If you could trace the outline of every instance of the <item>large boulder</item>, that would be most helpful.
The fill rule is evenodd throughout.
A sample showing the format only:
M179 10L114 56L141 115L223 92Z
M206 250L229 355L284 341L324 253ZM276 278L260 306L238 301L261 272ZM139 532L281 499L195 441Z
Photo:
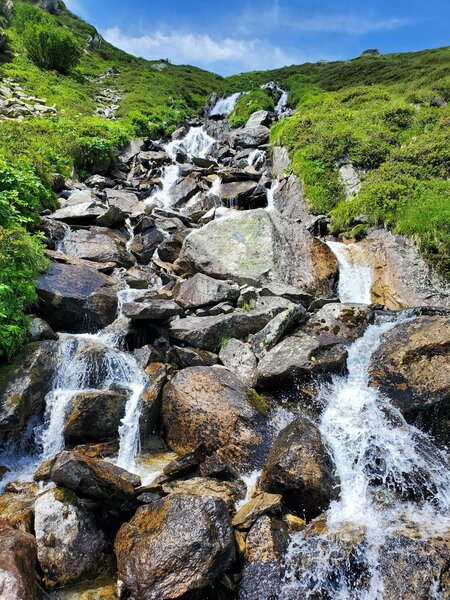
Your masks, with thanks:
M200 273L182 282L179 287L175 297L177 303L185 309L193 309L201 307L221 303L219 302L236 301L240 294L239 288L222 281L217 280Z
M115 206L111 206L96 199L92 199L86 202L71 203L57 210L49 216L51 220L63 222L72 225L86 226L87 225L95 225L108 227L119 226L125 222L126 214Z
M115 320L117 312L117 292L120 288L115 280L91 267L80 264L66 264L53 262L49 270L38 279L36 285L40 301L38 311L40 316L46 320L55 330L82 333L88 331L95 331L105 327Z
M170 337L177 341L183 342L193 347L209 350L214 352L231 338L242 339L261 330L275 317L280 313L286 311L294 306L290 301L274 297L264 297L251 309L238 309L230 314L205 317L189 317L172 321L169 331Z
M340 373L344 371L347 357L347 349L343 344L335 343L321 343L320 339L299 331L296 335L286 338L263 356L258 366L257 373L257 379L258 385L268 386L279 385L290 385L297 380L309 380L314 374L333 373Z
M227 183L223 183L220 188L220 198L223 204L231 208L242 209L247 209L262 208L267 206L267 196L266 189L258 184L257 182L243 180L245 181L239 181Z
M260 285L278 282L292 285L300 291L320 296L328 296L332 295L338 271L337 261L329 248L300 225L284 219L275 213L270 213L262 209L234 213L223 219L215 220L189 234L184 243L181 258L190 263L195 271L199 271L216 278L232 280L242 284Z
M51 470L51 478L53 482L75 492L79 497L103 501L122 501L134 496L136 487L140 486L140 478L132 474L108 461L90 458L79 452L60 452Z
M413 420L421 414L423 424L430 426L433 432L448 438L450 427L450 316L424 316L399 324L385 334L381 344L372 357L370 368L370 381L398 407L408 420Z
M4 521L14 528L27 533L34 533L34 513L35 495L34 490L30 489L30 491L24 491L20 493L15 492L8 492L0 495L0 522Z
M268 127L261 125L251 125L253 126L243 128L235 131L231 136L235 146L245 148L256 148L269 142L270 131Z
M106 195L109 205L117 208L125 214L129 216L133 211L139 202L138 197L133 192L125 190L105 189L104 192Z
M48 341L29 344L17 355L11 363L0 368L0 434L22 429L31 416L41 414L44 409L45 396L51 390L56 368L56 360L57 342Z
M236 339L231 339L220 349L219 357L225 367L240 378L244 384L250 387L254 386L256 382L256 377L257 359L250 346L250 345Z
M36 556L36 541L32 535L16 530L4 521L0 521L0 597L5 599L18 600L35 600L37 597L37 588L35 580L36 576L35 572Z
M97 390L90 390L76 393L72 396L69 409L65 419L64 430L64 436L66 443L72 445L103 441L118 438L118 430L125 413L125 408L127 401L127 395L118 392Z
M299 417L278 435L267 457L259 483L260 489L273 493L282 494L285 503L293 512L301 515L305 514L309 519L317 516L328 507L331 501L337 499L339 494L339 482L334 473L334 466L333 461L323 443L318 428L307 418Z
M74 583L89 575L98 575L104 566L107 549L107 542L104 534L97 526L91 514L82 507L74 494L62 488L51 488L39 496L36 500L35 530L36 535L38 560L44 575L47 587L57 587Z
M373 268L373 283L371 292L373 301L383 304L389 309L393 310L418 306L436 306L450 308L450 286L448 282L438 277L420 255L416 246L412 240L404 236L395 235L383 228L371 230L366 238L358 244L364 251L363 257Z
M117 267L121 267L130 268L134 263L134 258L127 252L125 242L122 237L107 228L99 227L93 227L89 229L81 229L73 231L64 239L64 250L67 255L100 263L112 262Z
M246 471L260 462L271 436L268 420L262 413L263 407L258 406L257 397L233 374L222 367L192 367L179 372L175 376L165 387L163 399L162 413L167 442L174 451L180 454L191 452L203 447L209 452L218 451L233 462L236 469Z
M116 538L115 547L118 565L119 577L134 596L140 600L170 600L183 597L189 592L199 590L213 583L216 578L234 563L234 541L228 512L223 501L218 498L183 495L173 495L140 508L130 522L122 526Z

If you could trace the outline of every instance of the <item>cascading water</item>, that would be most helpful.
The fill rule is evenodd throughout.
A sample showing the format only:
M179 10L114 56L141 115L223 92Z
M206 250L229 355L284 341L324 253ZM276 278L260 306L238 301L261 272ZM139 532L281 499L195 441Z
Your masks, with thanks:
M271 211L275 210L274 197L275 194L279 186L279 181L277 180L273 180L272 183L271 187L267 192L267 205L266 209L267 211Z
M233 110L242 93L236 93L228 97L222 98L217 102L209 113L211 117L220 117L220 116L224 117L229 115Z
M185 137L179 140L174 140L165 146L165 151L175 158L176 152L181 151L185 152L189 158L205 158L216 140L209 135L205 130L204 127L198 126L200 127L191 127Z
M326 597L347 600L379 600L383 598L383 581L379 566L379 556L388 535L405 527L407 522L417 525L424 536L427 532L423 524L431 524L443 530L450 526L450 468L445 456L435 447L426 435L408 424L397 410L376 389L369 386L368 369L372 355L379 345L385 333L407 318L403 312L396 316L380 318L377 323L369 327L364 336L355 342L349 351L347 377L335 377L330 385L323 385L319 399L326 404L320 423L321 434L333 457L340 482L340 499L332 503L326 515L326 533L309 537L302 534L293 537L286 562L286 583L281 599ZM364 544L357 561L365 565L369 580L360 587L351 580L350 568L345 563L345 558L339 563L339 550L336 540L342 530L359 532L364 538ZM435 533L430 525L428 534Z
M288 98L288 92L283 90L282 89L282 93L278 102L276 106L275 107L275 112L277 115L281 115L285 110L287 106Z
M345 244L337 242L327 242L327 244L337 258L339 266L339 278L338 291L341 302L354 303L371 304L372 268L364 262L357 244Z

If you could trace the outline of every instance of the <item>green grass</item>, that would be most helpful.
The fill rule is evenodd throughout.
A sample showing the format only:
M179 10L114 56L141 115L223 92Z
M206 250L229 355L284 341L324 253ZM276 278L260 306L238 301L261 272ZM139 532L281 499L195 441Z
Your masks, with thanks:
M260 110L265 110L270 111L274 109L275 103L273 96L266 89L257 88L249 93L241 96L238 101L233 111L229 116L229 120L232 127L239 127L245 125L248 120L253 113Z
M331 214L333 233L360 238L368 228L358 225L358 216L366 214L369 225L381 224L395 232L412 236L425 258L446 277L450 279L450 199L449 195L450 159L450 111L447 104L450 100L450 47L414 53L360 58L346 62L288 67L274 71L240 74L227 79L230 91L252 87L274 80L289 91L289 104L297 109L295 115L274 125L271 132L272 144L281 143L289 149L292 159L292 170L302 180L309 207L315 214ZM344 159L367 171L360 195L347 201L338 170L338 162Z

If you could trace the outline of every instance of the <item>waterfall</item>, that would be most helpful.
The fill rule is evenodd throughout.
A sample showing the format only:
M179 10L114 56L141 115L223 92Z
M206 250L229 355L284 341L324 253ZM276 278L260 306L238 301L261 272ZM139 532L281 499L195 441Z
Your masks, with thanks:
M368 368L373 354L379 346L385 333L407 318L403 312L394 317L383 317L367 329L366 333L350 347L348 361L348 373L346 377L335 376L330 385L323 385L319 399L326 406L320 421L321 435L333 457L340 484L340 499L332 503L326 515L328 532L311 537L298 534L292 538L286 563L286 584L281 599L286 600L300 597L313 598L319 591L327 597L360 600L377 600L383 597L383 584L378 562L382 546L389 532L403 527L405 519L423 528L429 523L431 535L433 527L444 530L450 525L450 468L445 456L432 443L428 436L406 423L400 412L374 388L369 386ZM350 566L339 565L338 549L332 535L344 530L361 531L365 541L364 554L357 559L366 565L371 581L362 589L352 589L345 572ZM310 567L300 573L298 565L303 559ZM412 495L416 500L408 500Z
M267 206L266 210L269 211L274 211L275 209L274 200L274 196L279 186L279 182L278 180L274 180L273 179L271 188L267 191Z
M371 304L372 268L364 262L361 256L359 247L355 244L351 244L347 245L339 242L327 242L327 244L337 258L339 266L339 282L338 287L339 299L344 303L352 303Z
M281 115L285 110L287 105L288 99L288 92L282 89L282 93L278 102L275 108L275 112L277 115Z
M208 152L215 143L217 141L209 135L202 126L197 127L191 127L185 137L179 140L175 140L166 145L165 149L174 159L177 151L183 151L187 154L189 158L206 158Z
M236 93L228 97L222 98L219 100L217 102L209 113L211 117L216 116L228 116L233 110L242 93Z
M261 150L256 149L252 151L248 157L248 164L258 170L262 170L264 168L266 161L266 152Z

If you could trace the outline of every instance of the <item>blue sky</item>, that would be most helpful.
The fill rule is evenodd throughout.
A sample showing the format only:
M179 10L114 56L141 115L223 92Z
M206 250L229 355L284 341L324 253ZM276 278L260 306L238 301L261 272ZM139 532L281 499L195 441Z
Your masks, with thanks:
M359 0L226 0L218 1L137 0L65 0L68 8L94 25L106 39L130 53L150 59L168 58L175 64L193 64L224 75L248 70L277 68L281 66L325 59L336 60L353 58L366 48L379 48L383 53L410 51L442 46L450 44L450 0Z

